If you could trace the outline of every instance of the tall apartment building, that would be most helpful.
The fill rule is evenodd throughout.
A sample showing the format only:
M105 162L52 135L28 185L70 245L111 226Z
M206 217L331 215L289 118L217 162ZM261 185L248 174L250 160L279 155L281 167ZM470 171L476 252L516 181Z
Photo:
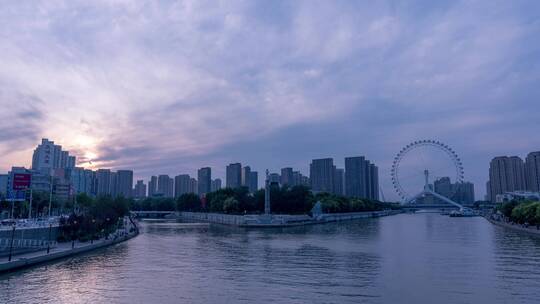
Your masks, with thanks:
M341 195L345 195L345 191L344 190L345 186L344 181L345 183L345 170L343 169L339 169L339 168L334 170L334 194Z
M158 178L157 192L164 197L170 198L174 197L174 182L172 178L171 178L167 175L159 175Z
M198 194L198 181L194 178L190 178L190 193Z
M258 189L258 172L256 171L251 171L250 174L249 182L248 189L249 187L249 192L252 193L256 192Z
M69 151L62 151L62 147L54 144L54 142L44 138L41 143L41 144L37 146L33 153L32 162L32 169L41 171L45 173L50 173L51 170L56 169L63 169L74 168L76 160L74 156L69 156Z
M116 191L115 191L117 196L122 196L126 198L131 198L132 196L133 182L133 171L129 170L118 170L117 172L116 183Z
M367 179L369 182L369 190L368 195L369 193L369 198L375 200L379 200L379 184L378 167L374 164L370 164L369 167L369 177L368 175Z
M532 152L527 155L525 162L525 175L526 187L528 191L536 192L540 192L540 151L536 152Z
M198 177L197 181L198 195L202 197L203 196L210 192L211 192L211 185L212 181L211 174L211 168L209 167L205 167L198 170Z
M322 159L315 159L311 161L310 168L310 174L311 188L313 192L323 192L334 193L335 166L334 166L332 158L326 158Z
M97 191L96 194L99 195L111 195L112 193L111 184L112 180L111 175L111 170L107 169L98 169L96 172L97 187Z
M460 204L473 204L475 200L474 190L474 186L471 182L452 183L449 177L443 177L436 180L433 185L434 186L433 190L437 193L452 200L453 201ZM439 203L444 203L442 200L434 199Z
M231 163L233 164L229 164L226 168L226 187L231 188L237 188L241 187L241 175L242 167L240 163Z
M175 177L175 197L179 197L184 194L191 193L193 192L191 188L191 177L186 174L182 174Z
M281 178L280 182L282 186L294 186L294 176L293 169L289 167L287 167L281 169L281 174L280 178Z
M241 173L241 186L249 188L250 181L251 175L251 170L250 166L246 166L242 168Z
M137 181L133 190L133 197L136 199L142 199L146 198L147 194L147 187L143 180L137 180Z
M489 187L487 187L490 192L489 197L495 204L497 195L504 194L505 192L520 191L526 190L525 173L524 164L522 159L516 156L509 157L505 156L493 158L490 163L489 174Z
M148 197L155 197L158 191L157 184L158 186L158 180L157 176L151 176L151 178L148 184Z
M76 167L70 170L69 169L70 180L72 184L73 189L76 194L85 193L92 196L96 194L96 183L97 185L96 177L96 173L91 170L87 169Z
M372 199L379 200L379 193L378 168L363 156L359 156L357 157L349 157L345 158L345 196L351 197Z
M216 178L216 179L212 181L211 190L213 192L221 189L222 187L222 180L218 178Z
M8 175L6 174L0 174L0 199L3 199L7 197L8 178Z

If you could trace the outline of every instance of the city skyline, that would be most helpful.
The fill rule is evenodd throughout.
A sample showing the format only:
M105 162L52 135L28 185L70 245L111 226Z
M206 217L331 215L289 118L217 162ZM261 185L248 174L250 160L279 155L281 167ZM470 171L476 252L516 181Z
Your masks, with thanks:
M475 184L478 198L484 197L490 159L504 155L525 157L528 152L539 150L536 115L540 111L537 62L539 29L533 12L540 10L539 2L522 6L503 1L483 2L412 2L408 4L367 4L351 2L322 3L316 6L299 1L292 3L275 2L193 3L188 5L135 3L93 4L62 6L52 2L41 3L39 11L13 1L3 6L0 48L0 104L8 110L0 112L0 172L6 172L13 166L28 166L35 144L41 137L54 139L79 159L85 167L135 170L135 180L161 174L173 176L182 171L196 177L196 169L207 166L215 168L214 175L224 177L226 163L245 162L260 173L265 167L276 173L285 166L308 173L310 159L332 157L341 169L345 156L364 155L378 165L381 185L389 199L394 198L389 176L392 159L402 146L419 138L435 138L451 145L461 155L465 169L465 178ZM25 12L14 19L10 11Z
M87 168L76 166L76 156L70 156L70 151L62 150L62 146L44 137L34 151L30 167L11 166L14 171L27 170L32 171L41 178L49 174L67 179L74 189L78 192L119 195L126 197L136 196L139 191L136 186L149 188L145 195L151 197L156 194L171 198L186 193L195 193L203 196L207 193L221 188L221 178L212 179L212 167L203 167L196 170L197 178L193 178L188 174L182 173L176 177L165 174L153 175L146 178L135 174L133 170L123 169L98 168L94 171ZM344 158L345 169L338 168L334 163L334 158L312 159L310 165L306 182L302 171L289 167L284 167L276 173L270 172L269 180L284 186L307 185L315 192L328 192L351 197L363 197L378 200L380 195L385 196L385 190L380 187L379 172L378 167L362 156ZM471 186L470 197L495 202L497 194L503 194L507 191L538 191L540 177L539 157L540 151L532 151L523 159L518 156L497 156L490 161L488 180L485 187L486 195L479 197L473 183L467 180L461 180L467 187ZM244 166L240 163L231 163L225 166L225 179L227 188L247 187L252 193L264 183L264 179L259 182L257 171L252 171L251 166ZM502 170L493 166L501 159L508 159L517 162L520 173L513 173L515 169L493 175L492 170ZM442 180L447 179L447 183L453 182L452 177L439 176L430 181L432 187ZM499 186L501 178L508 186ZM368 188L352 190L359 185ZM106 179L105 184L98 182ZM91 179L95 176L95 184Z

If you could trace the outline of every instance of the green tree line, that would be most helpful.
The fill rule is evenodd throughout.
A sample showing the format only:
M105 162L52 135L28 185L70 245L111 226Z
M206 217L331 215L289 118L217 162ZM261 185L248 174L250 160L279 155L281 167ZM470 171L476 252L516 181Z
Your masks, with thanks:
M530 225L540 225L540 202L530 201L526 201L520 202L516 201L512 201L503 204L498 207L498 210L504 215L512 221L519 224L523 224L527 223Z
M77 195L76 202L73 211L68 217L62 217L60 221L60 226L59 241L73 240L77 239L84 241L91 239L95 239L104 236L117 229L124 216L129 214L129 208L132 200L121 197L103 196L91 197L83 193Z
M259 190L252 194L244 187L239 188L227 188L209 193L202 200L195 194L183 194L178 199L166 198L148 198L138 201L132 201L131 210L152 211L177 211L206 212L236 214L256 214L264 212L264 190ZM324 213L335 213L377 211L385 209L397 209L399 205L364 199L357 199L325 193L313 194L309 188L303 186L287 187L272 186L270 192L272 214L308 214L317 201L321 202Z

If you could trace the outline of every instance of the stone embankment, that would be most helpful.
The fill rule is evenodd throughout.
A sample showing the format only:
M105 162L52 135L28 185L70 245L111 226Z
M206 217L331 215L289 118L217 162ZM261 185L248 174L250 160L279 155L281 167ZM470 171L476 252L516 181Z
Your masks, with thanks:
M43 263L65 258L84 253L109 246L126 241L138 235L139 231L135 223L131 222L127 229L123 230L119 230L105 238L91 242L75 242L73 245L71 242L61 243L50 249L49 253L45 250L22 254L17 254L12 257L10 262L7 257L0 259L0 273L7 272L32 266Z
M529 226L527 227L519 224L508 222L503 221L494 219L489 216L485 216L486 219L494 225L526 233L533 235L539 236L540 238L540 229L539 229L535 226Z
M316 216L302 215L234 215L214 213L179 212L174 216L178 219L188 221L193 221L214 223L218 224L231 225L243 227L282 227L319 224L331 222L346 221L359 219L372 218L394 215L402 212L398 210L389 210L387 211L361 212L351 213L344 213L322 214Z

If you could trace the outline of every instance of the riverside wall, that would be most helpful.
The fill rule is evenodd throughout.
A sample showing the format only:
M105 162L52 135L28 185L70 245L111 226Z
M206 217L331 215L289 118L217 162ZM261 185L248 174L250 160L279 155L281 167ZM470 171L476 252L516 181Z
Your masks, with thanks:
M402 212L399 210L387 211L362 212L348 213L344 213L322 214L312 217L308 215L236 215L213 213L183 212L178 212L175 216L179 219L189 221L195 221L246 227L276 227L289 226L308 225L351 220L380 217L394 215Z
M522 225L509 223L495 220L490 218L489 216L484 217L484 218L493 224L497 226L503 227L509 229L526 233L540 237L540 230L535 228L537 227L536 226L524 227Z

